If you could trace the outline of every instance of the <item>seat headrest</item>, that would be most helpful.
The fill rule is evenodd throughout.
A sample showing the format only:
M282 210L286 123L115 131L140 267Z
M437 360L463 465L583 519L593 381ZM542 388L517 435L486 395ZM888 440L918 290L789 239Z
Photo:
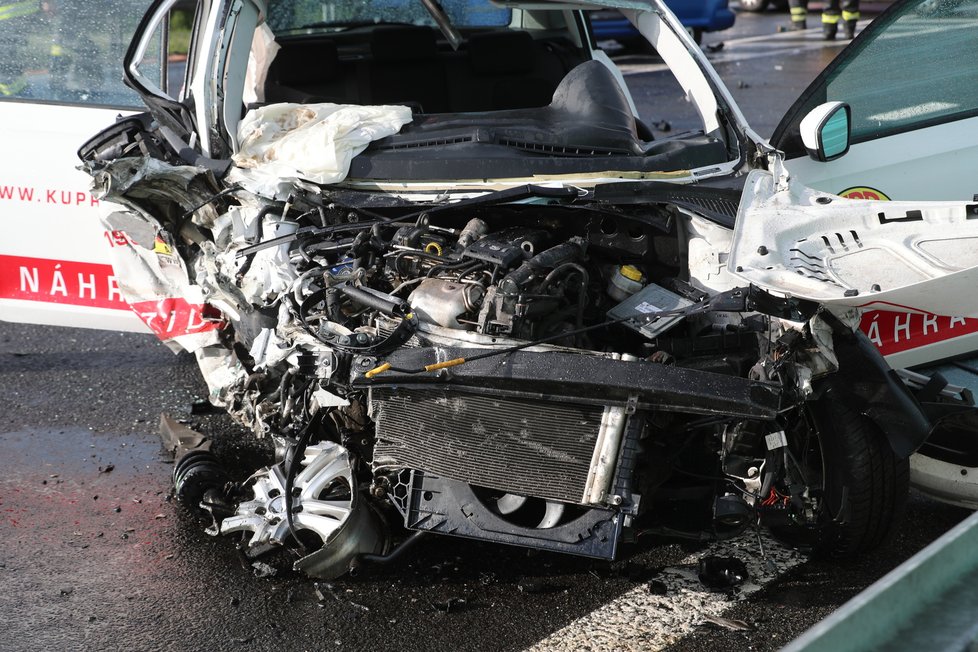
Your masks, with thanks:
M534 63L534 40L526 31L498 31L472 35L468 41L469 60L474 73L486 75L519 74L532 71Z
M337 75L339 66L338 52L335 43L328 41L301 42L285 43L272 62L270 77L282 85L293 86L329 80Z
M437 53L437 42L435 34L431 28L424 27L379 26L370 33L370 49L373 59L377 61L396 61L426 59L435 57Z

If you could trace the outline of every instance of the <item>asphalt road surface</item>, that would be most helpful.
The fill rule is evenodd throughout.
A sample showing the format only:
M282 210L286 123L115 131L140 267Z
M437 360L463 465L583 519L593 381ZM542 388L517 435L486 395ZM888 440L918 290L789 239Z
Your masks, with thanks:
M191 355L175 355L149 336L0 323L0 395L4 396L0 440L0 650L652 650L776 650L966 516L967 512L912 495L903 524L892 541L871 556L840 563L811 562L765 538L763 552L753 533L721 546L697 547L644 538L625 545L619 561L607 563L440 537L422 540L411 553L389 566L365 567L357 577L320 585L290 571L288 559L270 559L268 569L243 564L230 540L207 537L202 524L170 502L170 462L162 455L157 434L158 415L163 411L214 437L216 449L240 479L262 462L269 452L248 440L224 415L195 413L205 391ZM758 132L769 136L784 109L842 46L821 44L816 33L774 34L786 15L740 15L735 30L705 36L710 55ZM637 53L619 58L644 116L651 124L683 101L663 89L663 71L652 58ZM698 559L707 554L737 557L746 563L751 579L735 592L710 592L695 579Z

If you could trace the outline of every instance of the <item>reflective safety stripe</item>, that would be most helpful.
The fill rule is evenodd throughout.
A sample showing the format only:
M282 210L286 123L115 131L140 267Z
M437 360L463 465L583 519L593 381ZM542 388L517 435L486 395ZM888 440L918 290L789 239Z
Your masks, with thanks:
M40 11L40 2L37 0L25 0L22 2L0 6L0 20L4 20L12 18L30 15Z
M0 83L0 95L5 96L13 96L22 92L27 88L28 84L26 77L23 76L8 84Z
M792 17L797 16L801 16L803 17L807 15L807 9L802 7L791 7L790 12Z
M846 21L856 21L860 19L860 11L848 11L842 10L842 19Z
M840 16L836 14L824 14L823 12L821 19L823 24L837 24L840 18Z

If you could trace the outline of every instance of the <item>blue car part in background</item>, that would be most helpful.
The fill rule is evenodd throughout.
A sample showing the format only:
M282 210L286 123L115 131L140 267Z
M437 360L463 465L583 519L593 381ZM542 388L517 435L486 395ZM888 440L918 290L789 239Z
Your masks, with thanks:
M696 42L700 43L704 32L720 31L731 27L735 21L735 16L728 6L728 0L669 0L665 3L674 12L681 22L690 32ZM627 49L644 49L647 45L635 27L618 10L597 10L589 12L593 35L596 41L615 40Z

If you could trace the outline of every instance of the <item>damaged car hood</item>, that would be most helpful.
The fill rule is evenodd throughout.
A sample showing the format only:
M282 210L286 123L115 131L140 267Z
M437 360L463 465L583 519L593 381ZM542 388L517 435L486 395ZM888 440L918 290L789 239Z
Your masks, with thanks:
M970 202L910 202L853 200L814 190L797 183L778 183L772 173L753 171L748 178L736 222L727 270L748 282L769 290L835 307L894 310L978 318L978 296L973 290L978 280L978 204Z

